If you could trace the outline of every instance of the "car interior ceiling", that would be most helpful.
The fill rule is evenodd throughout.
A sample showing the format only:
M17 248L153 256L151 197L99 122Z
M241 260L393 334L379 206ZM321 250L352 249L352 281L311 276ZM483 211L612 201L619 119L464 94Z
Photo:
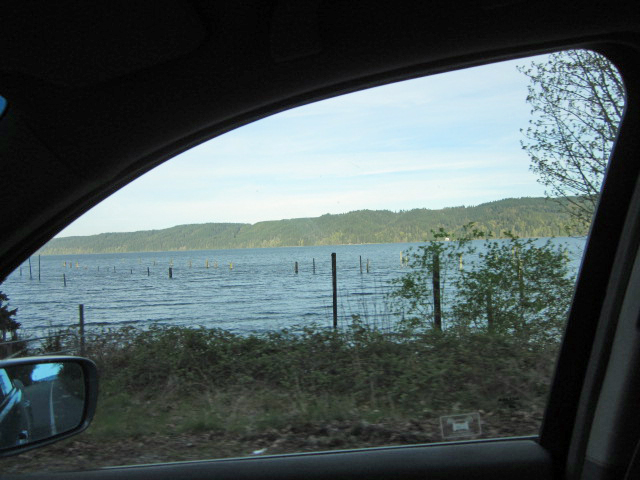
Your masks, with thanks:
M507 0L468 0L457 2L250 1L244 2L171 1L90 3L67 0L59 2L9 2L4 8L11 20L0 28L0 93L8 102L0 123L2 177L3 233L0 237L0 277L6 276L29 255L77 217L132 180L184 150L237 127L291 107L372 86L419 76L570 47L592 48L604 54L619 68L627 87L627 108L585 255L539 444L532 440L477 444L381 449L338 455L311 455L193 464L93 472L85 478L211 478L264 478L393 477L400 463L403 478L423 478L426 470L436 478L460 478L484 464L480 478L578 478L622 478L640 439L640 417L634 412L640 397L638 320L640 306L636 292L640 281L640 161L640 11L634 1L584 2L579 8L566 2ZM67 473L40 478L69 478Z

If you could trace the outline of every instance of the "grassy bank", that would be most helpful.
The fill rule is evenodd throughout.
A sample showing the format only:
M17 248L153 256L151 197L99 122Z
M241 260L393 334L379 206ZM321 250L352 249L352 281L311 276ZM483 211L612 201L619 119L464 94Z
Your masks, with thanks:
M67 442L40 450L2 463L10 470L29 464L31 470L53 465L66 468L249 455L282 453L441 441L439 417L446 414L481 412L484 437L537 434L555 359L557 346L483 333L456 335L452 333L412 332L385 334L359 323L339 332L311 327L300 333L283 332L243 336L216 329L156 328L146 331L129 329L106 332L87 344L87 356L97 362L101 374L100 400L94 423L86 433Z

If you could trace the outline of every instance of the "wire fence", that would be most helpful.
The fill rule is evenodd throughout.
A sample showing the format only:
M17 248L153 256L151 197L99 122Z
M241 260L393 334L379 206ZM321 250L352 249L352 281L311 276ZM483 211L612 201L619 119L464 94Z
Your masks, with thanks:
M76 332L65 332L39 337L0 342L0 358L5 359L15 358L34 355L80 354L80 345L81 343Z
M0 359L9 359L27 356L42 355L77 355L84 356L85 351L86 335L84 321L84 305L80 303L79 308L78 324L58 329L55 333L29 338L24 338L0 342Z

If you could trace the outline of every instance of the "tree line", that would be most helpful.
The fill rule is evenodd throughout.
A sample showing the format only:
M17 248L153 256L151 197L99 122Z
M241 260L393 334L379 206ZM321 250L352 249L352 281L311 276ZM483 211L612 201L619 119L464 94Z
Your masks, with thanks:
M118 253L129 252L194 250L347 244L419 242L433 239L432 231L442 228L454 234L461 233L464 225L473 222L480 228L496 232L509 231L520 237L548 237L565 235L570 216L564 207L564 201L557 202L542 198L511 198L468 207L464 206L446 208L437 210L417 209L395 212L384 210L364 210L332 215L328 214L318 217L259 222L255 224L227 223L214 223L178 226L160 230L120 233L107 233L89 236L57 238L52 240L41 249L40 254ZM576 233L583 235L588 233L584 230Z

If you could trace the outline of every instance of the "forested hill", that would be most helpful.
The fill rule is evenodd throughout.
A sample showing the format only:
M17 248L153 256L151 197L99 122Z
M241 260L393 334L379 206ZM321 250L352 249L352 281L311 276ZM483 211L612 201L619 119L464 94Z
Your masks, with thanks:
M542 198L521 198L500 200L471 207L454 207L437 210L419 209L398 212L365 210L333 215L327 214L320 217L259 222L255 224L227 223L213 223L176 226L168 229L122 233L106 233L97 235L69 237L53 239L41 249L41 254L65 254L192 250L345 244L412 242L432 239L431 231L441 227L454 234L461 231L463 225L473 222L479 227L493 232L495 236L500 236L505 231L510 231L521 237L539 237L562 236L569 219L564 208L555 201Z

